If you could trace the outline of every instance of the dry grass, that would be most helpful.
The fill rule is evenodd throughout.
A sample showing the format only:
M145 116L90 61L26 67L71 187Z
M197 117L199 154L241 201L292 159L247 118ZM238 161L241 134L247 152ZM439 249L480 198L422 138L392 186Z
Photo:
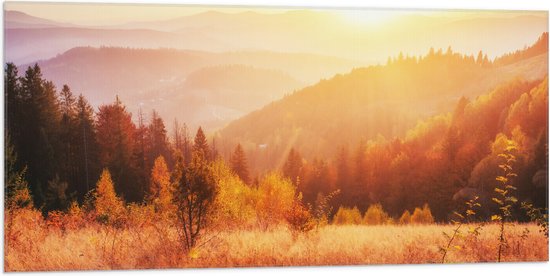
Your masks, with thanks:
M245 230L223 231L204 236L197 249L186 255L180 248L175 230L152 225L145 227L118 230L92 225L80 229L63 231L59 229L46 226L37 222L35 226L24 229L6 246L5 271L82 270L96 270L146 268L192 267L286 266L376 264L426 263L440 262L439 246L446 243L442 231L450 232L453 226L441 225L431 225L339 226L329 225L305 234L294 235L283 226L269 231ZM532 223L507 227L508 246L504 252L504 261L510 262L523 261L548 261L548 241ZM497 225L486 225L478 237L464 237L455 242L463 249L450 252L447 258L447 262L493 262L497 259L498 236ZM529 232L522 236L526 228Z

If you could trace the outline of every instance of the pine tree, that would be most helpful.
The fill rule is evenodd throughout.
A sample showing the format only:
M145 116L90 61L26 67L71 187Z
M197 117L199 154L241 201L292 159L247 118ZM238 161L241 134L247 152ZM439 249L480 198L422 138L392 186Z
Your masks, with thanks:
M64 85L59 97L61 116L60 139L62 146L62 151L60 155L60 173L62 181L66 181L73 185L76 185L78 178L76 174L77 172L75 165L75 149L77 125L76 108L77 110L76 101L70 89L67 85ZM74 191L77 187L71 187L70 190Z
M21 89L20 94L22 115L17 123L20 130L20 135L16 145L16 149L20 158L20 164L25 164L28 168L27 175L36 205L41 206L43 202L43 195L40 191L45 190L47 182L54 178L59 166L59 159L55 154L61 152L61 143L59 143L60 113L54 84L43 80L41 71L39 66L36 64L32 67L28 67L24 77L20 78Z
M159 156L163 156L168 163L171 163L169 158L171 157L169 147L167 136L167 132L162 118L158 114L155 110L153 110L150 123L148 129L146 133L147 139L147 143L149 147L149 151L147 153L147 159L151 162L148 166L149 168L153 166L152 162Z
M298 185L299 180L302 174L303 167L303 163L302 158L299 152L293 148L292 147L283 166L283 175L288 178L296 185Z
M194 141L193 149L193 153L195 153L202 156L205 160L209 160L210 158L210 151L206 137L201 127L199 127L195 136Z
M85 195L93 188L93 179L98 179L100 171L98 151L99 150L98 145L95 127L94 110L83 95L80 94L77 100L76 107L76 125L74 141L74 150L75 156L74 160L77 173L76 189L79 200L83 200Z
M232 169L234 173L236 173L243 182L248 183L249 179L249 172L246 157L241 145L239 144L238 144L235 149L234 153L232 154L230 159L231 169Z
M17 67L12 63L7 63L4 75L4 93L5 105L6 111L4 121L5 119L5 126L6 132L8 132L11 138L17 142L20 137L20 131L18 126L21 121L22 113L22 109L21 88L20 86Z

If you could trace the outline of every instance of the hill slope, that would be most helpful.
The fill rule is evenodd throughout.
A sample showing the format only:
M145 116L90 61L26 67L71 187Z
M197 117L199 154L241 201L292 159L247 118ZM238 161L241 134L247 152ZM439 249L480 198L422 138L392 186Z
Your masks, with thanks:
M167 49L137 49L106 47L77 47L48 60L38 62L45 78L53 81L58 88L67 83L74 92L84 94L94 106L112 102L115 94L119 95L132 113L136 114L140 106L147 112L153 108L158 110L161 116L171 121L174 117L195 127L201 124L209 129L220 128L230 121L283 96L305 85L333 75L339 72L348 72L359 63L343 59L320 55L261 51L249 51L216 53L200 51L190 51ZM19 72L24 72L29 64L19 66ZM186 106L183 112L181 106Z
M529 80L543 79L547 72L547 47L546 53L501 66L489 64L448 51L431 52L421 59L400 57L384 66L374 66L354 70L348 74L337 76L310 86L235 121L219 132L225 147L231 147L238 143L242 143L250 154L252 161L259 171L281 166L290 148L299 148L305 158L309 159L316 157L326 158L333 156L339 146L354 145L362 139L372 139L380 135L389 139L404 136L407 130L414 126L418 120L437 114L451 111L460 97L474 98L490 90L503 82L519 77Z

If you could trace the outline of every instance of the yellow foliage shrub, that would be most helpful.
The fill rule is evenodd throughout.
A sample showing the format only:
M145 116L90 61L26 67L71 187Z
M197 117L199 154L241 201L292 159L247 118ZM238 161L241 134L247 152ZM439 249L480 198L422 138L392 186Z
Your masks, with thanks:
M361 224L362 220L361 212L359 211L357 207L352 208L352 209L344 207L341 206L338 210L336 214L333 219L333 224L341 225L348 224L354 224L356 225Z
M409 211L407 210L405 210L399 219L399 224L410 224L411 222L411 215Z
M424 204L423 209L417 208L416 207L411 217L411 223L420 224L430 224L434 222L434 218L433 217L430 209L428 205L429 204Z
M222 161L219 160L212 164L212 171L218 187L218 192L215 201L215 218L219 224L223 225L226 227L253 225L256 221L255 199L257 198L255 191L250 187L241 181L239 177L233 174L229 167Z
M383 209L382 205L378 203L370 206L369 207L365 213L363 220L363 224L371 225L375 225L386 224L390 223L390 217Z
M284 221L284 214L289 211L293 204L295 196L295 187L289 180L277 173L270 173L263 178L260 182L257 190L256 209L259 224L265 229L270 225Z

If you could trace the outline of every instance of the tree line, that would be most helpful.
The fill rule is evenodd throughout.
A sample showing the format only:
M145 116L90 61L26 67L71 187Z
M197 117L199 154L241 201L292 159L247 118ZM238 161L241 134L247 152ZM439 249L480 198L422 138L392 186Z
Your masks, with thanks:
M191 164L193 147L202 148L207 159L212 160L217 154L214 144L211 149L203 130L198 128L194 141L190 138L187 126L174 120L174 134L170 142L164 121L155 110L147 121L142 111L138 112L137 125L132 119L132 115L117 96L113 103L101 105L96 111L82 94L76 96L66 84L58 91L53 83L43 78L40 67L36 65L28 67L23 76L19 76L17 67L9 62L5 68L5 92L6 106L5 127L6 147L14 154L6 156L12 166L10 170L16 172L24 172L35 206L46 212L50 210L66 209L73 200L83 202L88 193L93 190L103 169L108 169L113 180L116 192L127 202L140 202L147 198L150 188L149 175L157 157L162 156L170 168L174 166L179 157L184 164Z
M346 144L335 147L336 154L331 158L303 159L299 148L292 148L286 153L286 162L278 170L290 181L300 195L300 202L314 210L323 206L327 196L334 197L329 207L357 207L360 214L377 203L383 205L390 217L398 218L428 203L436 221L448 221L452 210L459 208L461 200L471 198L474 194L486 201L494 186L498 167L497 156L509 140L518 144L518 193L521 198L530 201L537 207L543 207L547 202L543 192L547 189L546 171L547 123L547 80L529 82L516 80L501 86L490 93L473 101L463 98L459 100L453 113L433 117L418 124L403 138L387 139L380 135L374 139L361 141L352 148ZM84 202L105 168L110 172L116 194L127 202L143 202L159 191L149 176L158 157L163 157L168 170L181 170L190 166L195 152L200 151L206 162L213 162L218 156L215 142L209 144L203 130L199 128L194 138L190 139L187 127L175 121L173 137L169 140L163 119L154 110L148 123L140 110L136 125L118 96L113 103L100 106L96 113L83 95L75 96L66 84L59 93L52 83L42 78L39 66L29 67L23 76L19 77L16 66L8 63L5 70L5 95L7 104L6 131L8 170L17 173L7 174L16 179L22 171L30 189L34 205L45 212L58 209L67 209L72 201ZM230 170L252 189L258 189L264 176L252 175L254 168L248 163L247 156L241 144L237 144L228 161Z
M358 207L358 213L364 212L373 204L382 204L391 217L399 217L406 212L411 212L426 203L431 207L436 221L450 221L454 210L463 208L463 202L479 195L483 210L477 214L477 219L487 219L494 211L489 203L497 183L496 178L499 174L499 155L510 141L518 145L515 155L518 159L516 166L518 177L513 180L519 200L531 202L535 207L544 208L548 203L546 197L548 186L546 175L548 171L547 154L548 139L547 134L547 79L530 82L517 79L501 85L489 93L474 100L462 97L457 103L453 112L436 116L420 122L403 137L388 139L380 135L374 139L361 141L355 145L345 144L334 147L336 153L330 158L303 158L298 148L291 148L281 169L284 175L294 182L307 203L315 203L317 197L337 190L341 192L335 200L335 205L349 208ZM518 219L528 219L520 210L512 210Z

